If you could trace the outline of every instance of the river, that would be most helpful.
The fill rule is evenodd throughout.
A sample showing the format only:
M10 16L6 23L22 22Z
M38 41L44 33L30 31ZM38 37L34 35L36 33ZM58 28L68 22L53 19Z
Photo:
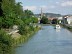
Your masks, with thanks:
M59 30L54 29L54 27L52 26L42 26L42 30L39 30L33 37L29 39L29 41L21 45L21 47L17 47L16 50L16 54L72 54L72 32L71 32L64 28L62 28Z

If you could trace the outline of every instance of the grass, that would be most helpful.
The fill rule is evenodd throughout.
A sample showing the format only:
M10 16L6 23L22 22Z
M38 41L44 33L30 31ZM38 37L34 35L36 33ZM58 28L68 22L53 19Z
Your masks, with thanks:
M24 35L21 35L18 33L13 34L12 36L14 39L13 47L14 46L16 47L23 43L27 42L31 36L32 37L39 29L40 28L35 28L34 31L30 31L30 32Z

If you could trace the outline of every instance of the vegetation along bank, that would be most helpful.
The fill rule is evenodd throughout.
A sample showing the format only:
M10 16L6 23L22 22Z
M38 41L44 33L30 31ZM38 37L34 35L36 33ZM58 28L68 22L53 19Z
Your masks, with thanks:
M40 27L37 25L35 24L38 23L38 19L34 16L33 12L29 10L23 10L23 8L21 4L21 2L16 3L15 0L0 0L0 54L14 54L13 51L15 46L17 46L19 44L24 42L36 32L38 31Z

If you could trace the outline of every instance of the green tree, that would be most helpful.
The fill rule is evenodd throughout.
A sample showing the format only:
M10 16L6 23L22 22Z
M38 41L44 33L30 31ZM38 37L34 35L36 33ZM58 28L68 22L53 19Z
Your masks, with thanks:
M31 19L32 23L38 23L38 18L37 18L33 16Z
M16 3L16 4L14 8L15 8L15 13L17 17L18 18L22 18L24 15L23 7L20 5L23 3L20 2Z
M4 17L3 18L3 22L2 26L5 28L8 28L14 25L15 24L19 25L22 20L20 19L22 15L23 17L24 12L23 14L23 9L20 2L16 3L15 4L15 0L2 0L1 6L2 5L1 7L3 11ZM18 21L17 22L17 20L18 20ZM19 23L18 24L18 22L19 22Z
M33 16L34 15L32 11L27 9L28 10L24 10L24 12L25 18L29 18Z
M57 19L53 19L52 22L52 24L57 24L58 22L58 20Z
M48 18L45 16L43 16L40 22L40 23L47 24L48 22Z

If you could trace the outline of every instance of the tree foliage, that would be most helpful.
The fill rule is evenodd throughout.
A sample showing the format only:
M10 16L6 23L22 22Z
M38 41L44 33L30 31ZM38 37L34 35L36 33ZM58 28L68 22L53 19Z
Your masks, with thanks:
M37 23L38 21L36 17L34 17L34 15L32 11L30 10L23 10L23 8L21 4L21 2L16 3L15 0L0 0L0 54L7 54L5 53L10 54L12 53L10 53L12 48L11 45L13 41L12 40L11 36L7 34L7 33L2 30L1 29L1 28L8 29L12 27L14 25L18 25L19 27L19 33L22 35L29 33L29 32L34 30L33 25L33 23ZM32 25L29 24L32 23ZM2 14L2 15L1 16L1 14Z
M34 16L33 12L27 9L28 10L23 10L23 8L21 4L23 3L20 2L16 3L15 0L2 0L1 4L1 8L3 11L4 16L3 17L3 22L2 27L7 28L8 28L14 25L14 24L19 25L24 22L26 24L32 23L32 22L36 23L37 21L36 17L31 17Z
M58 20L57 19L53 19L52 22L52 24L57 24L58 22Z
M27 9L27 10L24 11L25 17L25 18L29 18L33 16L34 15L32 11Z
M40 22L40 23L47 24L48 22L48 18L47 18L44 16L43 16Z

